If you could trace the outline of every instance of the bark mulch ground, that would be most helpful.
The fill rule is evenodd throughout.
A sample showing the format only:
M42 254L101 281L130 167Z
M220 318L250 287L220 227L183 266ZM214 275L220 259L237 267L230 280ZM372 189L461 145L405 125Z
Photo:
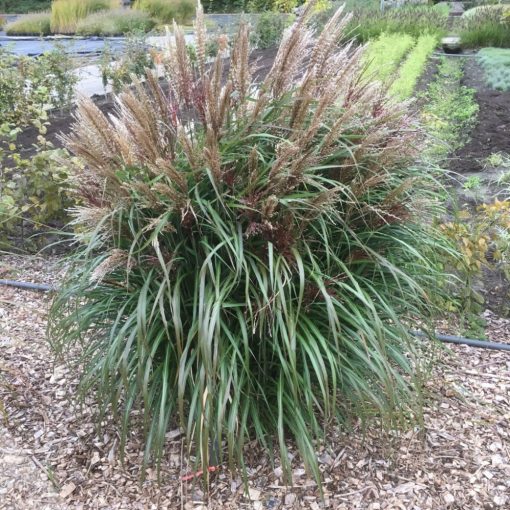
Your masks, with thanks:
M400 432L384 433L373 423L363 433L358 425L352 431L332 433L318 451L319 461L324 474L324 500L297 460L294 466L294 487L284 487L280 469L270 465L264 453L251 444L248 468L249 497L245 497L241 480L224 469L213 473L209 492L202 489L200 483L181 479L188 472L179 429L169 432L159 486L155 469L149 469L147 479L141 484L139 476L142 446L140 438L135 432L129 437L124 465L118 459L119 437L114 426L107 421L99 433L93 422L95 407L92 395L82 407L75 401L76 374L53 358L45 338L46 316L50 296L2 286L0 290L0 401L5 404L5 423L0 429L0 509L198 509L337 509L344 510L421 509L476 509L510 508L510 360L508 353L455 346L450 352L437 348L437 362L431 370L426 387L424 426ZM56 284L62 265L59 259L4 256L0 258L0 277ZM487 336L494 341L510 343L510 321L487 313Z

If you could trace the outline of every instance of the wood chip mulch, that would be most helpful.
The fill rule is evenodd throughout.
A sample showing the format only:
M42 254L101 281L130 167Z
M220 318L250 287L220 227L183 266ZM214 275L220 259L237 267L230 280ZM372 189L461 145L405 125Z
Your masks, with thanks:
M510 509L510 353L454 346L450 353L441 349L427 381L424 427L393 433L383 432L376 425L330 435L317 452L324 475L324 498L297 460L293 472L294 486L284 486L280 467L271 466L264 453L252 446L249 461L249 496L245 495L241 480L221 469L211 474L211 484L207 492L195 478L184 479L189 472L179 430L169 431L159 485L156 471L149 468L146 480L141 483L139 469L143 445L135 433L129 437L124 464L118 458L119 437L114 426L106 421L100 433L94 425L94 402L92 398L82 407L75 401L76 375L63 365L55 362L45 338L46 316L50 296L0 285L0 413L3 402L5 419L0 427L0 509L180 509L184 510L201 509L332 509L347 510ZM1 256L0 277L51 284L56 283L63 264L58 259L9 256ZM487 337L493 341L510 343L510 321L487 313Z

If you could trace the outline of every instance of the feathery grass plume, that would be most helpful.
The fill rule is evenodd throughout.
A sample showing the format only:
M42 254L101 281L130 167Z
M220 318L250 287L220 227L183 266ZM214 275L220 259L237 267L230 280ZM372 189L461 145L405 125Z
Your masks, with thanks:
M449 248L428 220L436 211L427 170L414 163L421 146L419 133L405 103L389 100L382 85L363 82L363 48L339 47L334 43L349 19L338 13L318 38L306 25L312 1L305 12L285 34L270 73L258 83L249 56L249 29L241 25L228 59L220 51L212 64L190 61L182 32L176 27L165 61L170 70L168 87L161 87L154 74L116 97L116 111L109 119L87 99L81 99L67 147L83 160L88 187L81 186L82 204L75 218L87 243L77 252L66 282L53 302L49 331L54 347L63 354L82 339L82 391L96 390L103 413L110 407L122 424L122 447L129 427L140 426L145 434L146 460L163 455L166 431L178 420L199 463L204 467L226 461L231 467L244 465L245 446L254 439L269 449L277 443L283 468L289 475L288 441L294 441L311 473L319 480L315 441L338 419L377 415L388 425L408 411L418 416L420 352L407 330L426 321L436 309L430 295L440 294L442 277L434 258ZM196 21L201 47L206 33L200 6ZM141 410L140 422L131 418L134 408Z

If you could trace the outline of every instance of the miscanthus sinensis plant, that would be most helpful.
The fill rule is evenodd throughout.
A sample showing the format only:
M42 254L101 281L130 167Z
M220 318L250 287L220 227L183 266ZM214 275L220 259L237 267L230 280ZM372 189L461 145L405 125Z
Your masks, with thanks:
M338 11L317 37L306 25L313 3L286 33L267 77L256 81L256 68L249 60L249 29L242 24L227 58L220 47L212 65L206 62L206 33L201 5L196 17L196 59L190 62L182 31L175 26L175 40L165 58L169 79L166 87L149 71L145 83L136 83L116 97L116 113L107 119L90 100L81 99L67 147L85 163L74 173L81 205L74 212L77 237L81 244L65 284L53 303L50 335L56 348L67 353L79 351L83 391L96 390L101 409L119 417L124 437L134 422L142 427L146 441L146 460L162 452L168 427L181 423L199 465L223 462L242 466L246 442L254 440L269 448L278 447L284 468L288 468L287 441L294 441L311 472L318 478L315 444L329 424L342 417L376 414L383 418L400 415L416 397L414 385L419 369L416 348L407 330L430 315L437 274L433 256L444 248L428 221L434 199L427 191L425 172L414 164L421 143L407 104L389 101L381 85L361 80L363 47L336 46L349 18ZM135 407L141 420L131 420Z

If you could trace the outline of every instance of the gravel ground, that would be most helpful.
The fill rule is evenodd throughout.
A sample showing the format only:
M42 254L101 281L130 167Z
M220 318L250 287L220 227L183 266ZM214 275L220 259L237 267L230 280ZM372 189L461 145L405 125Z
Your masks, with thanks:
M180 430L169 431L159 486L156 471L149 468L145 482L140 482L141 441L135 434L129 437L124 464L120 463L117 453L119 439L114 426L106 421L99 432L93 424L94 402L91 397L83 407L75 401L76 375L62 364L55 362L45 340L46 315L49 299L48 295L0 286L0 401L5 407L5 420L0 429L0 509L209 509L336 509L345 510L510 509L510 357L508 353L455 346L450 353L438 349L437 360L427 384L424 427L401 432L384 433L374 424L362 432L358 425L351 432L333 432L319 449L318 454L325 481L323 498L297 461L294 467L294 487L285 487L281 479L281 470L270 465L263 453L251 444L249 459L249 497L244 495L242 483L225 469L212 474L208 493L200 487L200 480L189 479ZM55 284L62 267L58 259L2 256L0 260L0 277ZM487 337L494 341L510 343L510 321L487 313Z

